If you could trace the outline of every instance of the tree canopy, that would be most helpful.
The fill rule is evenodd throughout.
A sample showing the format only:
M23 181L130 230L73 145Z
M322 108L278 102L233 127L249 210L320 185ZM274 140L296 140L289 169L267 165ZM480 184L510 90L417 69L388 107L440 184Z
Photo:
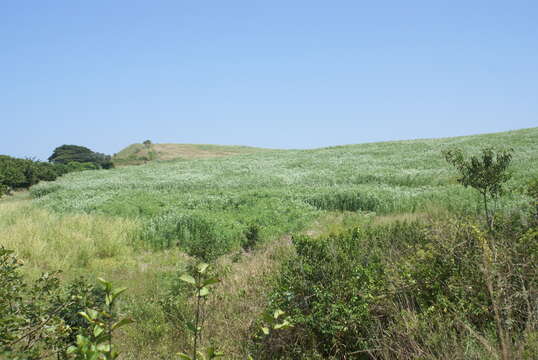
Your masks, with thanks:
M86 163L93 163L105 169L113 167L110 156L100 153L95 152L83 146L73 145L62 145L53 150L53 154L47 159L51 162L59 164L67 164L71 162Z

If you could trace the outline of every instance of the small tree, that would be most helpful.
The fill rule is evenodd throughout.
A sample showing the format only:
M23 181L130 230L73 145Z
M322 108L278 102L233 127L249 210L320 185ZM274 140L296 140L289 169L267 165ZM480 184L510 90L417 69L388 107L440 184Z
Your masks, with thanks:
M490 147L481 149L481 155L466 157L461 149L451 149L443 152L445 159L459 171L460 177L456 180L465 187L470 186L478 191L481 195L483 200L484 210L488 227L491 232L493 225L493 215L488 206L488 201L502 195L504 190L502 186L510 179L511 175L507 170L512 158L512 149L497 151Z

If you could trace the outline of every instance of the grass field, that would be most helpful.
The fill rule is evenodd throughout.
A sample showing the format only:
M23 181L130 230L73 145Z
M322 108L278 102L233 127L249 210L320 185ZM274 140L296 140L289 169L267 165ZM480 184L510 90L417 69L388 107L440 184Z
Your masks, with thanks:
M301 229L328 211L361 211L379 214L420 212L431 207L440 207L456 211L476 211L476 196L471 189L464 189L455 182L455 173L444 160L441 151L454 146L460 147L471 153L485 146L514 149L513 177L508 186L512 189L511 196L504 199L507 204L521 203L524 198L520 191L532 174L538 172L538 127L510 132L454 138L389 142L342 146L312 150L267 151L221 158L210 158L148 163L142 166L120 168L108 171L75 173L66 176L52 183L43 183L33 187L31 193L38 206L63 214L95 214L134 219L143 223L140 238L147 243L159 248L177 245L191 253L214 257L239 247L249 226L258 226L263 239L273 238Z

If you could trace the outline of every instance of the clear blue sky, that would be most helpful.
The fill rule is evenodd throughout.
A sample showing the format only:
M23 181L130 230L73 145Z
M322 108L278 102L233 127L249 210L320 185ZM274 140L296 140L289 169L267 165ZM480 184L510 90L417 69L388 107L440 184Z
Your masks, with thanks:
M96 151L112 154L129 144L149 139L155 142L235 144L279 148L305 148L396 139L455 136L538 126L538 1L438 1L353 1L275 0L141 1L99 0L83 1L1 0L0 5L0 154L47 159L54 147L67 143L87 146Z

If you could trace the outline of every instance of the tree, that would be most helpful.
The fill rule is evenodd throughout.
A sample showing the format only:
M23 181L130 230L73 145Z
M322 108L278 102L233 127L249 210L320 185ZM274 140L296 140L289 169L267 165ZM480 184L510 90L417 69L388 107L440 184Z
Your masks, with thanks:
M75 145L63 145L54 149L53 154L48 158L49 162L57 164L68 164L72 162L85 163L92 163L97 165L101 168L108 169L113 167L111 156L95 152L86 147Z
M48 158L49 162L64 164L74 161L82 163L87 162L94 162L95 158L94 156L94 152L88 148L82 146L72 145L63 145L54 149L53 154Z
M456 180L465 187L470 186L478 191L482 197L487 224L491 232L493 225L493 216L488 206L488 201L502 195L504 190L504 184L510 179L511 175L508 170L512 157L512 149L496 151L492 148L488 147L481 150L481 154L467 158L461 149L451 149L443 152L445 159L459 171L460 177Z

